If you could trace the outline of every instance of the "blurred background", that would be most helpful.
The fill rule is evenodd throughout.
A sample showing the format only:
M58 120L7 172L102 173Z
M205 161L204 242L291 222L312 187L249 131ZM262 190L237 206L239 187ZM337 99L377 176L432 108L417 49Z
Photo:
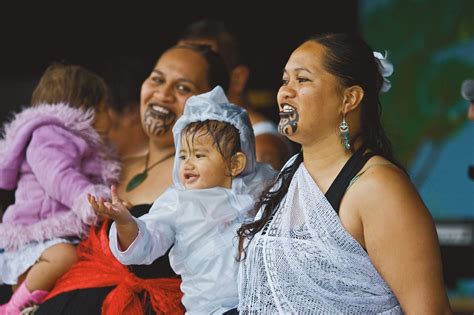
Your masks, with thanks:
M473 314L474 306L474 178L467 172L474 163L474 121L467 120L467 110L469 102L461 97L461 85L465 79L474 79L474 1L382 1L360 0L358 8L358 23L360 31L375 50L386 50L395 67L391 90L382 96L384 122L399 158L408 169L412 179L435 220L440 241L445 280L453 309L458 313Z
M279 4L268 2L257 7L244 2L196 3L177 3L155 2L151 4L86 3L17 3L0 13L0 122L7 120L10 113L29 103L32 91L43 71L52 61L64 61L80 64L101 74L107 61L112 58L128 61L139 60L145 77L162 51L174 44L187 25L201 18L222 19L239 40L241 53L251 70L250 81L251 99L257 110L277 122L277 114L275 96L281 80L281 72L290 53L302 41L314 33L345 31L356 31L363 35L375 51L387 52L396 69L391 79L393 89L381 96L384 123L400 160L407 168L424 201L435 219L440 240L446 284L453 308L458 314L474 312L474 178L469 177L468 170L474 163L474 122L467 119L468 101L462 98L460 92L462 82L466 79L474 79L474 1L468 0L443 1L439 0L350 0L344 1L318 1Z

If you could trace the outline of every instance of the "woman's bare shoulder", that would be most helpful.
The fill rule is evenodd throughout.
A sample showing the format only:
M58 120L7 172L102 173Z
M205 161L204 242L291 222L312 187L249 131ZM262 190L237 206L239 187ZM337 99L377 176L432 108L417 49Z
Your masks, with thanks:
M350 190L352 190L351 195L356 196L359 203L359 209L380 209L380 211L389 208L397 212L403 211L405 209L425 208L425 207L415 187L411 181L408 174L397 166L381 156L373 156L367 163L359 173Z

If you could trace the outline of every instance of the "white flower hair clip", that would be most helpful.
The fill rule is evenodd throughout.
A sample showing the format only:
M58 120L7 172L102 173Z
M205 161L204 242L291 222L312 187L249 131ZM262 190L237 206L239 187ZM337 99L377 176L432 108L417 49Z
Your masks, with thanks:
M385 56L380 53L381 52L374 51L373 54L376 59L376 61L378 65L379 71L383 78L383 83L381 88L381 92L384 93L391 89L391 82L386 78L392 75L394 69L393 65L387 58L387 52L385 52Z

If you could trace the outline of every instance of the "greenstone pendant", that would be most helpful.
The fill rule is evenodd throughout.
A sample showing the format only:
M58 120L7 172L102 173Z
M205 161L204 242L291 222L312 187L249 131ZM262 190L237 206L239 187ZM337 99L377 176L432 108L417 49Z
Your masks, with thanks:
M147 178L148 174L146 171L145 172L135 175L128 183L126 187L126 192L128 192L132 190L141 184Z

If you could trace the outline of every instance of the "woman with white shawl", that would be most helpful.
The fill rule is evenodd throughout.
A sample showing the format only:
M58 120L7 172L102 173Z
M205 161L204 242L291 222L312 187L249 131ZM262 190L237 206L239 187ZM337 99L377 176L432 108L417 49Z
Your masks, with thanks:
M363 40L355 35L341 34L327 34L309 39L293 51L283 71L283 81L277 96L280 113L279 131L302 146L302 151L287 162L273 187L264 193L256 207L258 213L255 221L245 224L239 229L241 256L239 284L239 312L255 314L279 313L286 314L450 314L449 303L444 289L437 237L432 218L405 172L395 161L390 144L380 123L381 108L378 96L390 88L390 83L385 77L393 72L393 67L382 54L373 52Z

